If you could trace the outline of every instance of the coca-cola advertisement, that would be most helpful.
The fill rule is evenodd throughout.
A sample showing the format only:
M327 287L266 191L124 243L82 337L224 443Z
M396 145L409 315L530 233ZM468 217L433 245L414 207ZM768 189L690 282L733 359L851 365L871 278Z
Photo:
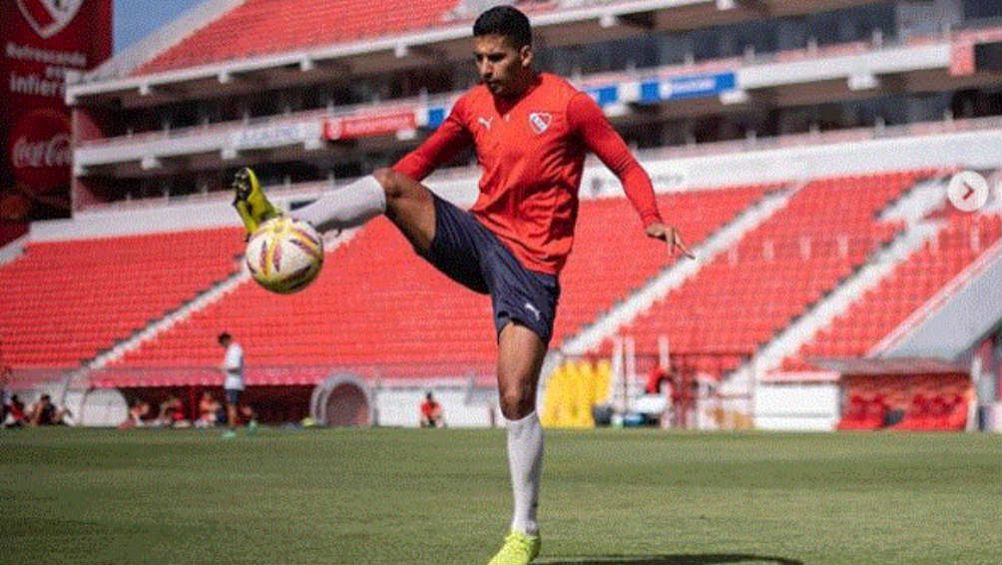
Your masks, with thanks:
M0 163L0 224L69 216L71 207L69 188L71 175L70 113L65 104L65 76L67 71L86 71L100 64L110 56L112 45L112 0L0 0L0 49L0 69L4 80L0 91L0 142L4 151Z

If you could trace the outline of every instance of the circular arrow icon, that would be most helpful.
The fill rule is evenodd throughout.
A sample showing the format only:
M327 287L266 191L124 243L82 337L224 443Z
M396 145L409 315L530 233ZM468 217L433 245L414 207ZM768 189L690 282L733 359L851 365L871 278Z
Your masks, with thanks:
M947 194L950 201L958 210L966 212L973 212L984 206L988 199L989 189L986 179L981 175L972 171L965 171L955 175L949 182Z

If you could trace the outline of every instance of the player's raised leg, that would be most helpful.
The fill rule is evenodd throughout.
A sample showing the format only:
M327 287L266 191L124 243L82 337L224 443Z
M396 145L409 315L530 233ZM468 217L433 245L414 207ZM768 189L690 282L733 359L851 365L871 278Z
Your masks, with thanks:
M505 326L499 337L498 381L501 409L507 425L507 445L509 466L514 502L511 530L499 552L494 556L488 565L528 565L539 553L541 542L537 520L537 511L543 452L543 434L535 407L537 385L541 368L546 352L546 345L534 331L523 325L512 322Z
M297 210L289 214L295 219L308 222L322 232L357 227L384 212L396 225L419 251L426 253L434 236L435 226L435 212L433 199L429 190L418 182L390 169L380 169L370 176L366 176L342 188L329 192L310 205ZM236 195L234 203L248 231L252 232L263 222L281 213L268 201L252 170L244 167L237 174L233 184Z
M386 199L385 214L421 254L428 253L435 235L436 217L434 200L431 192L427 187L405 175L390 169L379 169L372 175L383 187Z

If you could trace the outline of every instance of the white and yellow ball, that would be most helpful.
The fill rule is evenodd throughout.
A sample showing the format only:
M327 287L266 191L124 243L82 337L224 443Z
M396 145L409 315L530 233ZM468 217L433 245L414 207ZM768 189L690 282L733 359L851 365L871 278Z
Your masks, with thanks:
M324 261L323 240L316 230L306 222L299 221L283 216L266 221L253 233L247 245L245 257L247 266L254 279L267 290L281 294L291 294L306 288L319 274Z

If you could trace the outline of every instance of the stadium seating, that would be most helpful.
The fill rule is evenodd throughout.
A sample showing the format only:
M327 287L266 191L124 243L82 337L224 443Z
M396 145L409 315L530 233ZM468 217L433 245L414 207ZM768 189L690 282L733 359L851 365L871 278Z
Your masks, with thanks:
M494 335L488 298L460 288L416 255L388 220L380 218L370 223L352 239L328 254L323 272L307 291L288 296L271 295L249 280L224 297L122 359L117 367L211 367L218 364L221 353L215 338L221 330L229 331L244 348L248 367L298 367L280 379L301 379L303 371L319 379L332 367L381 365L387 373L414 372L424 376L435 375L444 366L475 367L494 358ZM252 372L248 377L252 383L256 377Z
M794 356L784 361L784 370L802 370L810 366L802 360L813 357L863 357L880 341L952 279L974 261L983 251L999 240L1002 230L1002 217L956 213L945 215L944 226L933 241L927 243L902 263L875 288L866 293L828 327L822 330Z
M311 384L336 368L362 368L370 375L390 378L492 374L496 351L488 297L462 290L422 260L389 222L378 218L329 254L327 267L309 291L290 296L270 295L249 280L114 363L106 384L138 383L125 369L162 373L141 386L181 384L167 369L183 371L196 384L212 384L221 352L214 339L221 330L232 332L246 349L252 384ZM902 226L878 221L875 215L931 171L912 171L814 180L801 189L788 204L633 323L622 334L636 336L639 354L656 351L658 335L670 337L673 355L707 355L694 368L720 374L732 368L862 264L878 245L886 243ZM13 291L14 306L0 314L5 357L18 367L75 367L174 309L235 271L243 241L237 228L28 245L26 255L0 269L0 282ZM558 345L654 277L668 264L663 245L644 237L634 211L625 198L582 200L575 249L563 274L561 303L552 346ZM904 316L973 259L971 229L983 249L999 238L999 220L958 215L946 218L947 226L936 242L907 263L908 273L891 275L885 295L908 304ZM697 245L780 184L662 194L658 201L666 220L679 226L691 245ZM918 294L902 281L926 272L937 273ZM949 256L949 269L929 267ZM845 327L866 327L850 318ZM866 312L896 309L870 307Z
M451 12L458 4L456 0L411 0L404 9L392 2L372 3L366 0L343 0L336 2L325 0L249 0L197 31L189 38L162 53L138 69L135 74L147 74L174 69L333 44L418 31L460 22ZM533 13L554 8L550 3L535 3L526 11Z
M16 367L72 368L89 359L191 299L237 270L236 256L243 250L239 230L227 229L29 244L20 258L0 268L0 285L4 290L5 305L0 311L0 340L4 362Z
M249 372L248 380L282 384L322 378L334 367L349 368L384 377L405 376L414 377L465 374L492 374L496 351L489 298L460 288L420 258L389 222L378 218L329 256L324 270L309 291L286 297L270 295L252 283L243 284L231 294L124 357L115 367L157 369L216 366L220 353L214 337L225 328L244 345L248 366L285 368L277 371ZM664 244L645 238L635 212L624 198L581 201L575 249L562 281L562 294L554 340L555 345L657 273L667 263ZM660 205L666 216L677 220L692 244L699 242L757 199L771 186L757 186L660 196ZM124 381L135 382L133 377L122 372ZM278 325L261 320L283 320Z
M239 26L247 23L249 16L237 17L236 12L247 8L243 6L207 25L184 42L163 52L140 68L136 73L143 74L217 61L240 58L241 49L254 49L249 54L264 52L280 52L343 41L349 34L340 35L342 30L312 31L308 33L290 34L282 40L276 37L267 42L234 41L232 36L240 36ZM640 78L683 76L704 73L735 71L749 62L743 57L726 57L682 64L669 64L645 70L642 76L632 69L597 73L583 76L575 80L579 87L586 88L634 81ZM168 137L174 138L195 134L218 134L246 126L242 119L238 119L170 130L156 129L112 137L92 139L79 143L79 147L124 143L128 144ZM861 54L878 48L866 42L854 41L819 47L780 51L767 55L777 62L791 62ZM282 120L307 121L313 117L328 114L326 109L311 109L299 112L278 114L261 118L272 123ZM408 101L402 99L368 101L368 111L378 113L392 113L398 105ZM817 144L819 136L816 131L807 134L782 136L779 143L785 146L796 146L807 140ZM848 140L868 138L872 135L870 128L857 128L843 131ZM552 3L528 3L520 7L531 14L555 8ZM930 42L944 40L940 35L928 36L909 36L908 45L917 44L918 38ZM459 21L446 16L454 4L443 12L439 22L427 25L445 25ZM935 121L926 126L916 125L917 130L926 127L935 131L944 128L943 122ZM333 113L339 115L352 113L352 106L336 107ZM825 138L831 143L840 131L825 132ZM268 20L255 21L255 28L269 28ZM313 25L295 16L298 25ZM1002 34L1002 30L992 30L991 36ZM368 16L360 15L349 21ZM159 121L152 120L149 127Z
M698 368L713 373L732 369L820 299L861 266L877 247L888 242L902 225L877 221L876 215L932 171L902 171L871 175L819 179L809 183L793 196L787 206L743 238L736 246L719 256L622 332L635 338L638 352L657 352L657 336L668 335L673 354L707 356Z
M559 345L564 337L577 333L583 325L594 320L601 312L632 292L637 290L669 264L664 244L648 238L643 234L635 212L624 198L583 202L576 236L575 247L561 276L562 290L561 302L555 329L555 345ZM726 189L659 195L658 204L666 222L677 226L689 244L699 243L779 184L730 187Z

